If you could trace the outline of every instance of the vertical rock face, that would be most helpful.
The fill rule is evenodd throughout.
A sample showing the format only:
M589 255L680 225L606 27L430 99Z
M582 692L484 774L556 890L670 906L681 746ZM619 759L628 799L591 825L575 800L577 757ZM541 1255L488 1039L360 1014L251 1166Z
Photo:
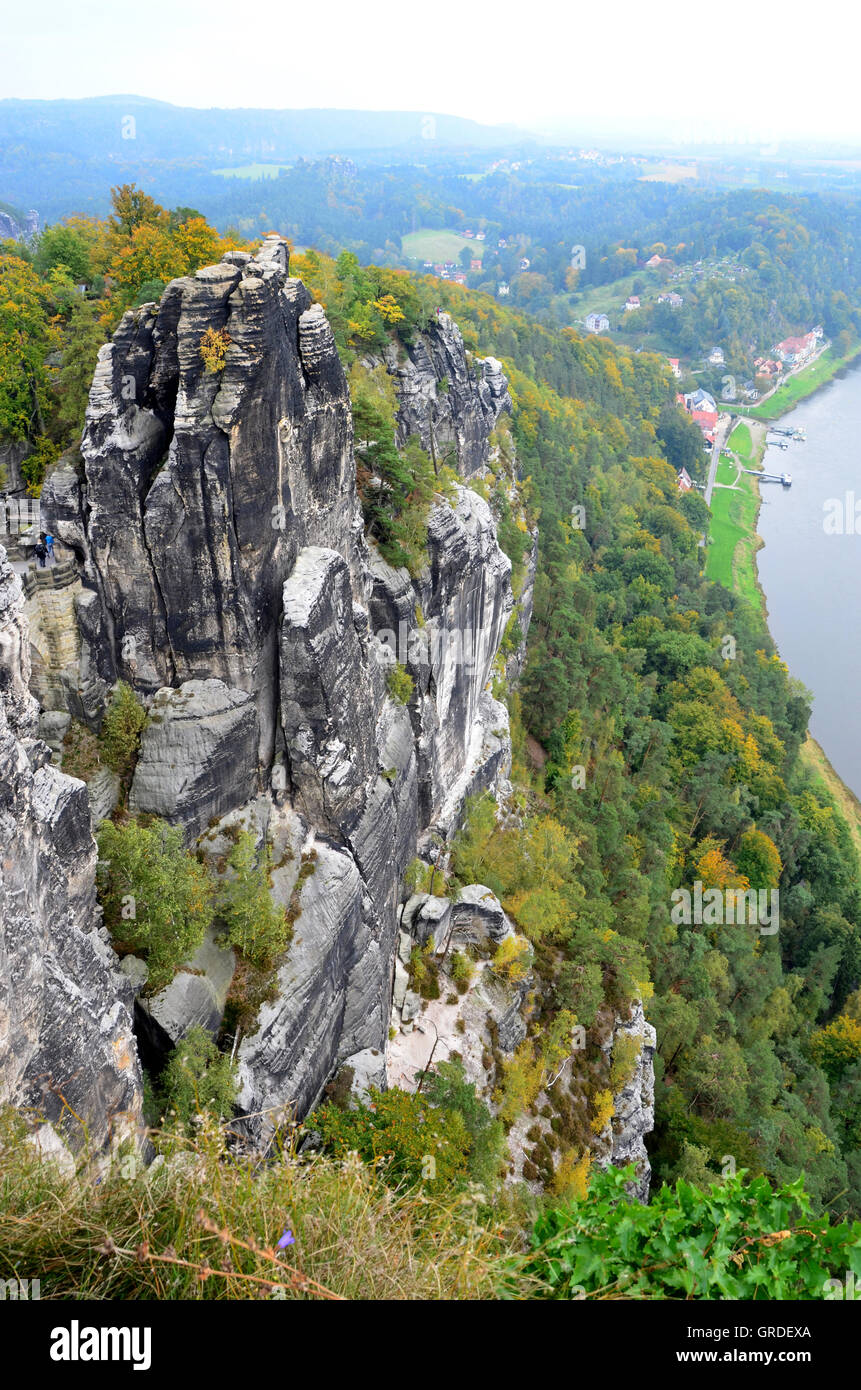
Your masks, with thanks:
M254 260L242 256L169 284L160 305L127 312L111 342L100 351L81 448L86 472L86 503L82 504L85 578L100 595L104 633L95 637L104 679L124 678L142 692L213 677L252 694L258 705L261 757L271 759L277 707L276 648L282 589L303 544L330 544L350 558L357 581L358 523L348 391L330 329L300 282L288 278L286 246L274 238ZM212 340L223 355L223 370L209 371L201 349Z
M268 1122L256 1113L287 1105L302 1114L316 1100L338 1062L357 1053L383 1057L390 1015L399 893L404 871L429 827L452 828L466 795L506 777L509 765L508 716L488 691L494 661L513 605L509 561L499 548L491 508L466 486L430 509L426 567L419 578L389 567L365 542L356 488L349 392L326 316L289 272L286 243L273 236L255 258L239 253L168 286L160 303L129 312L98 359L81 447L84 477L62 467L45 484L42 508L66 554L75 556L84 589L74 599L80 634L80 670L63 673L70 711L95 725L105 690L121 677L148 703L150 717L130 793L131 810L157 814L183 826L189 843L235 814L250 815L272 848L272 895L299 912L276 994L238 1044L242 1105L263 1134ZM488 462L490 432L510 398L497 362L469 364L457 326L442 314L399 369L399 434L418 433L467 478ZM410 673L414 690L404 705L390 693L388 675L393 659ZM171 1036L183 1026L171 1013Z
M0 1101L32 1110L78 1147L86 1140L93 1153L133 1130L140 1118L141 1080L131 1022L131 991L102 928L95 897L96 846L92 837L86 786L51 767L49 749L36 738L38 708L28 691L29 649L21 586L0 546ZM67 1124L74 1114L86 1127L86 1136L78 1123Z
M613 1031L606 1045L608 1056L621 1036L625 1035L638 1045L636 1062L631 1076L614 1097L614 1115L605 1134L600 1137L599 1160L621 1168L632 1162L637 1163L637 1177L631 1188L631 1195L644 1202L648 1200L651 1176L651 1169L645 1144L645 1135L654 1129L654 1057L656 1045L655 1028L645 1020L642 1002L637 1000L628 1019L616 1019Z
M424 448L441 461L454 455L462 475L469 479L488 463L490 434L501 413L512 408L507 382L499 362L494 357L469 361L458 326L447 313L438 312L435 324L416 338L410 347L408 363L399 369L399 425L400 443L413 433L419 435Z

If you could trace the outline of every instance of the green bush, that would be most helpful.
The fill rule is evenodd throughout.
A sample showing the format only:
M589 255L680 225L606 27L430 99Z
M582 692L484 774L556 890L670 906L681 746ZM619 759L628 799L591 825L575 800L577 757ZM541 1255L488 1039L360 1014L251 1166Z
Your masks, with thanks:
M418 945L412 947L409 970L410 982L415 990L425 1001L440 998L439 969L434 953L433 938L430 938L423 951Z
M414 685L413 678L402 664L396 663L390 667L387 673L386 680L388 690L393 699L402 705L408 704L413 693Z
M468 1136L466 1164L469 1177L491 1189L495 1186L502 1164L505 1134L502 1122L494 1117L478 1095L473 1085L467 1081L462 1059L456 1057L449 1061L441 1062L427 1079L424 1089L429 1101L448 1113L459 1115Z
M161 1098L163 1111L169 1118L171 1110L175 1112L177 1127L190 1131L195 1115L208 1113L220 1119L230 1117L233 1111L238 1085L235 1066L228 1055L221 1053L205 1029L198 1026L192 1028L171 1054L161 1078Z
M28 494L36 497L40 496L45 477L59 458L60 448L45 435L40 435L35 441L31 452L21 463L20 471L26 485Z
M126 787L130 782L138 756L141 735L147 719L145 710L129 685L120 680L115 687L103 721L99 737L102 762L118 775Z
M196 952L213 917L212 886L206 871L184 848L182 830L155 819L148 827L132 820L119 825L107 820L96 831L100 857L97 881L106 924L118 947L144 954L149 968L147 992L154 993L166 985L177 971Z
M633 1079L639 1059L642 1045L641 1036L622 1031L617 1034L613 1047L610 1071L610 1089L616 1095Z
M445 888L444 878L441 873L435 873L433 866L416 857L409 864L404 875L404 883L407 891L410 895L418 893L430 893L432 880L438 893Z
M830 1225L827 1218L813 1218L802 1178L774 1190L763 1176L746 1183L744 1171L703 1191L682 1180L657 1190L648 1206L626 1199L626 1185L635 1175L634 1165L595 1174L584 1199L551 1207L539 1216L532 1229L533 1256L525 1271L541 1281L544 1298L559 1299L588 1296L654 1299L822 1299L828 1278L841 1278L848 1269L861 1275L861 1222Z
M220 882L216 891L215 911L223 924L226 943L236 948L258 968L272 967L289 943L290 931L284 907L273 902L270 890L269 876L271 864L268 846L264 851L259 863L253 835L247 830L240 834L227 859L228 874Z
M464 952L456 951L452 955L450 965L450 972L453 980L461 994L466 993L475 974L475 964Z
M369 1103L358 1103L355 1109L342 1109L329 1103L313 1114L313 1124L322 1136L325 1148L338 1159L355 1151L364 1162L382 1165L386 1182L415 1184L430 1181L441 1189L466 1173L470 1140L461 1112L437 1109L425 1098L395 1088L384 1092L369 1087Z

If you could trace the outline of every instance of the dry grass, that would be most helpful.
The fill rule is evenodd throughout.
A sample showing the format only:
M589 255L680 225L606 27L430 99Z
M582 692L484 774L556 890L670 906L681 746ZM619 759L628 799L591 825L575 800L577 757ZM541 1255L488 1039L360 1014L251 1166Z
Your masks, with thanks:
M41 1279L41 1299L315 1299L455 1300L529 1296L520 1269L518 1224L492 1215L468 1191L434 1193L430 1182L420 1191L391 1190L379 1175L355 1160L343 1164L319 1158L304 1162L289 1152L270 1162L226 1151L224 1130L206 1121L194 1143L162 1137L163 1155L147 1168L129 1152L98 1181L81 1167L75 1177L63 1178L56 1163L40 1160L17 1119L7 1116L0 1130L0 1279ZM277 1243L286 1229L295 1240L282 1251Z

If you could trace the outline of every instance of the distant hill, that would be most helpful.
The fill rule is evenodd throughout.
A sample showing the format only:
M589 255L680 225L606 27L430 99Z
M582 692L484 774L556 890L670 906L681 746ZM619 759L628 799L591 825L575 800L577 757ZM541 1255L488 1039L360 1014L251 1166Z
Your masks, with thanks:
M401 157L429 159L459 149L493 149L535 141L534 137L512 126L490 126L456 116L430 112L398 112L321 109L286 110L185 108L131 94L82 99L45 101L9 99L0 101L0 198L17 205L38 207L43 223L73 211L105 212L110 185L131 180L167 193L182 170L200 176L219 168L335 154L362 156L387 150Z

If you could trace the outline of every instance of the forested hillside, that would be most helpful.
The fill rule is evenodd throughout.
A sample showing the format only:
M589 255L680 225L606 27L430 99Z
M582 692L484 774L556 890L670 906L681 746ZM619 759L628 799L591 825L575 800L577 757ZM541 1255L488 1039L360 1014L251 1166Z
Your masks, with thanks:
M522 922L557 1009L570 1009L588 1026L603 997L654 991L646 1010L658 1029L660 1066L654 1160L658 1177L707 1180L733 1164L786 1181L804 1170L816 1201L854 1212L861 1201L858 1118L861 1086L859 866L846 825L806 782L797 760L809 713L808 696L788 673L758 615L722 587L704 580L699 539L707 513L701 498L677 495L678 446L668 427L672 394L662 362L571 333L557 334L469 292L372 272L306 255L300 271L321 296L348 352L362 343L357 304L391 292L415 322L422 291L432 291L457 319L476 351L501 357L512 387L517 458L540 534L538 581L528 663L522 686L523 724L548 754L532 786L568 837L567 887L544 885L545 897ZM780 888L780 930L768 936L747 925L677 926L671 921L672 891L699 882L709 887ZM481 830L475 834L484 881L512 900L510 869L481 856Z

